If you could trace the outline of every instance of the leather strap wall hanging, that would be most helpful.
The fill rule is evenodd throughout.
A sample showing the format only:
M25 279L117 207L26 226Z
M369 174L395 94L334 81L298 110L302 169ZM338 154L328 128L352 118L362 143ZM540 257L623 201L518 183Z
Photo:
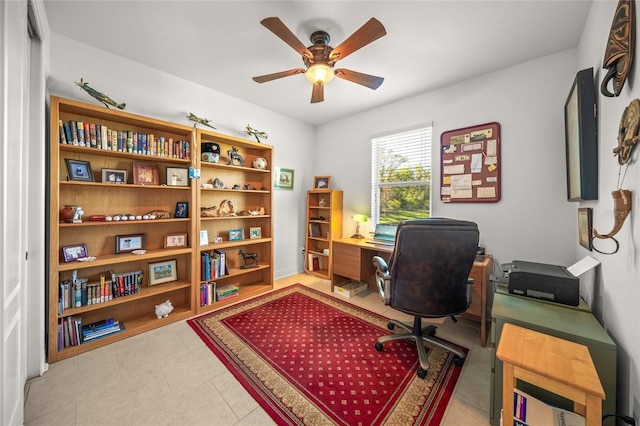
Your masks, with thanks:
M618 96L622 90L633 61L633 45L635 37L635 17L634 0L619 0L614 16L605 52L603 63L603 69L608 69L601 84L601 92L604 96L611 97ZM610 92L607 86L610 80L613 80L613 85L614 93Z

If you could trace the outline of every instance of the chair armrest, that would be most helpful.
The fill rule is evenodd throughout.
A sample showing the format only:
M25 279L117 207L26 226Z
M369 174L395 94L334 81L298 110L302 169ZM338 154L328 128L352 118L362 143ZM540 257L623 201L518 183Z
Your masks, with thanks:
M386 305L390 305L390 277L388 268L387 264L384 259L378 256L374 256L372 259L372 263L376 268L376 281L381 298L382 302Z

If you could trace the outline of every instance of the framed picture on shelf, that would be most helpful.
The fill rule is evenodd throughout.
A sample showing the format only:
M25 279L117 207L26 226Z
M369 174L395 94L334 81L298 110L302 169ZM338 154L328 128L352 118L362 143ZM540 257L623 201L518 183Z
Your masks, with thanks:
M166 167L166 184L169 186L185 186L183 187L189 186L189 182L188 178L189 170L184 168L180 168Z
M161 261L162 262L149 263L148 266L149 276L148 281L148 285L151 286L177 280L177 267L176 258L171 260Z
M214 237L213 242L216 243L221 243L223 242L223 238L218 236L219 237Z
M240 241L245 239L244 234L244 229L234 229L229 231L229 241Z
M591 251L593 250L591 235L592 237L592 208L578 208L578 221L579 241L580 245Z
M136 185L159 185L159 178L158 165L150 163L134 162L133 165L133 183Z
M78 244L74 245L64 246L61 249L64 262L69 262L88 257L88 252L86 244Z
M101 173L102 177L101 178L102 183L115 184L127 184L127 170L112 169L102 168Z
M257 239L262 238L261 231L261 227L250 227L249 231L249 238L252 239Z
M180 202L176 203L175 218L187 218L188 216L188 202Z
M199 235L200 245L201 246L205 246L209 244L208 235L208 231L206 230L201 230Z
M90 162L72 159L65 159L68 171L68 180L73 181L77 181L94 182L94 178L91 167Z
M166 235L165 239L164 248L179 247L187 247L187 233L180 233L176 234L170 234Z
M135 250L145 250L146 246L146 238L145 234L132 234L128 235L115 235L115 250L116 254L123 253L131 252Z
M292 190L294 183L294 169L289 169L277 167L275 169L275 173L274 188L285 189Z
M331 176L315 176L314 179L314 189L330 189Z

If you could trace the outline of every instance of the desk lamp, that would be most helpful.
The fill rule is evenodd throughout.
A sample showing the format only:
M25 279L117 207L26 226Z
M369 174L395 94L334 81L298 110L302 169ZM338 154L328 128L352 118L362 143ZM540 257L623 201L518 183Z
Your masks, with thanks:
M359 233L359 227L360 223L368 221L368 217L366 215L362 214L357 214L352 216L352 218L356 223L356 230L355 234L350 237L353 238L358 238L360 239L365 237Z

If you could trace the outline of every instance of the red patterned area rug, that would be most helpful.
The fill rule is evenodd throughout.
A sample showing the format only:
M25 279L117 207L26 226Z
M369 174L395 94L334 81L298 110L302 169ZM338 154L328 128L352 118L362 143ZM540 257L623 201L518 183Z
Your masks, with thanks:
M188 323L273 419L280 425L439 425L462 369L453 363L453 354L436 346L427 347L431 367L425 380L417 377L418 360L415 345L407 341L386 342L382 352L375 351L374 345L379 335L388 334L387 318L304 286L298 284L192 319Z

